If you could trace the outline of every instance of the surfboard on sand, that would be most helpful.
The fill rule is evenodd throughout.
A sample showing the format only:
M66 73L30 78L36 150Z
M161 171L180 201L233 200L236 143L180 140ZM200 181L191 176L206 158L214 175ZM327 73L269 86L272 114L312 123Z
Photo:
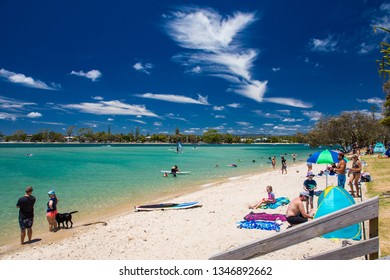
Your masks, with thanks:
M175 173L178 175L183 175L191 173L191 171L179 171ZM171 174L171 171L161 170L161 173L164 173Z
M201 207L202 205L197 202L186 202L182 203L165 203L157 204L134 206L135 211L144 211L163 210L167 210L184 209L196 207Z

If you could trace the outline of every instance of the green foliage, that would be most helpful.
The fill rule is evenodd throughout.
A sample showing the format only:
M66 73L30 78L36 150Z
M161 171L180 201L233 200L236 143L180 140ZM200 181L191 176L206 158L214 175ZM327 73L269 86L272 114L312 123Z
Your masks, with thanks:
M319 120L314 129L307 134L308 143L313 147L320 146L336 146L342 150L347 151L353 143L357 143L359 147L363 147L379 140L390 139L390 135L389 130L371 116L358 112L348 112L335 117L325 117Z

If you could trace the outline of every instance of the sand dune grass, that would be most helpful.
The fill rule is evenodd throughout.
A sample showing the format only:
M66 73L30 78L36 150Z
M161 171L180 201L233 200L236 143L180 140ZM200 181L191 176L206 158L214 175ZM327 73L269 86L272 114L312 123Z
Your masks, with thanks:
M376 156L364 156L362 159L369 165L364 167L364 171L369 173L373 180L366 184L367 188L367 197L380 196L379 215L379 225L380 247L380 257L390 256L390 229L388 225L390 224L390 172L389 174L390 166L390 159L379 158Z

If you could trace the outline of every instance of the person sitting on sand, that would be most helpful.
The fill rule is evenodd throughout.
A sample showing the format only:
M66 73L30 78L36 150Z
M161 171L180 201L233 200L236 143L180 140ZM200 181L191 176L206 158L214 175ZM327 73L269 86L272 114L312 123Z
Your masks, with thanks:
M312 210L310 214L307 214L304 208L303 203L305 201L309 198L309 194L306 192L301 192L299 196L291 201L286 212L286 218L288 222L291 226L306 222L314 217L314 210L313 212Z
M268 194L268 197L266 198L262 198L259 202L252 206L250 204L249 209L254 209L258 208L263 204L270 204L275 203L276 199L275 200L275 196L273 192L272 186L268 186L267 185L266 190Z

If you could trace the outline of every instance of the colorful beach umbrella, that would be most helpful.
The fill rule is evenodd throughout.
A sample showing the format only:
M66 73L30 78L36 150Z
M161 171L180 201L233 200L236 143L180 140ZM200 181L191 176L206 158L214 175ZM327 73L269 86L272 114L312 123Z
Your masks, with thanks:
M339 162L338 157L338 152L330 150L324 150L322 151L316 152L311 155L307 160L307 162L321 164L331 164Z

